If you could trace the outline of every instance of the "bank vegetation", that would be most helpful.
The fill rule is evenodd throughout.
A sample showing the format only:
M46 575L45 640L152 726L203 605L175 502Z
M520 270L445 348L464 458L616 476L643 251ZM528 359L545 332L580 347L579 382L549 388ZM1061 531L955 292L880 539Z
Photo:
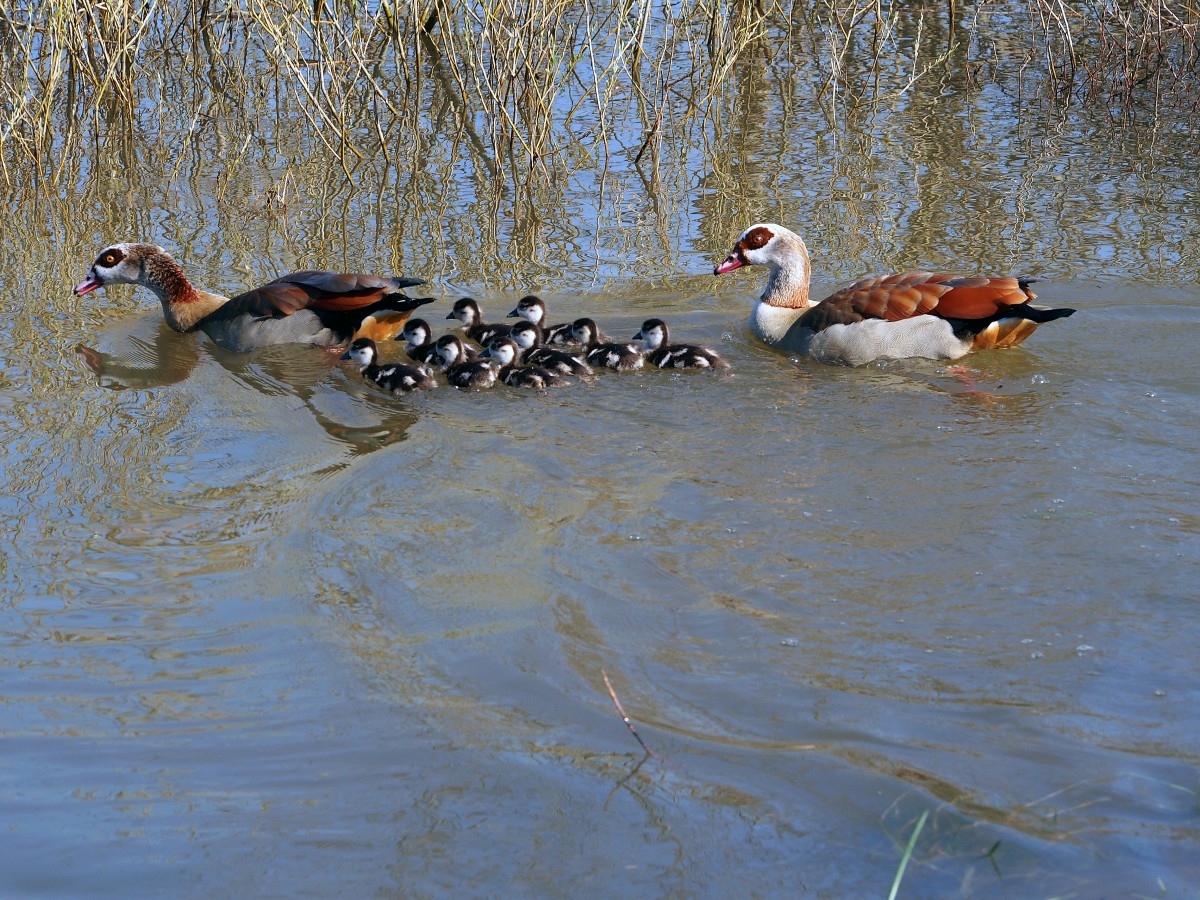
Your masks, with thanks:
M0 6L0 177L8 184L53 186L87 175L90 151L133 133L161 142L163 166L178 166L202 135L217 131L233 150L265 133L288 136L279 155L316 152L351 181L366 169L405 172L427 154L464 151L498 182L519 182L533 170L574 166L583 157L603 168L615 157L654 177L693 150L720 140L722 123L737 114L740 96L759 70L772 72L774 83L800 82L805 100L826 108L832 125L844 112L895 101L924 81L953 76L959 85L996 85L1019 106L1088 104L1118 125L1200 118L1200 68L1197 7L1177 0L941 0L927 4L794 0L387 0L377 3L282 0L102 0L32 0ZM273 190L284 203L290 185L283 175Z

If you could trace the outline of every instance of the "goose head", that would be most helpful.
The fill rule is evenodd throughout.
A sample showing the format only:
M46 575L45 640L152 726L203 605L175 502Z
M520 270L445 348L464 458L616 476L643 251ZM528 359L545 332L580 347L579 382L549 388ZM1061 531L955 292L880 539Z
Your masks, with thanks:
M364 368L374 363L378 355L377 345L371 338L359 338L352 342L345 353L340 358L344 360L353 360Z
M754 265L777 268L802 254L807 264L808 252L806 246L800 236L778 224L770 223L754 224L743 233L730 251L726 259L713 270L715 275L725 274L741 267Z
M649 353L669 342L669 332L666 324L663 320L655 318L647 320L643 323L639 332L633 336L632 340L642 341L645 352Z
M447 368L456 363L462 361L466 358L465 345L456 335L442 335L435 344L437 357L441 360L443 369Z
M463 297L454 304L451 312L447 315L446 319L457 319L466 327L471 327L481 321L481 310L476 301L469 297Z
M152 279L154 262L168 261L174 266L174 262L163 248L155 245L135 243L118 243L105 248L98 256L83 282L74 288L74 294L79 297L110 284L140 283L155 289L156 284Z
M771 306L802 308L807 307L810 278L810 258L806 245L800 236L778 224L761 222L750 227L741 235L723 262L715 267L713 275L721 275L746 266L761 266L769 269L768 283L760 300Z
M597 335L599 330L597 325L593 319L584 317L574 320L571 326L571 332L573 337L583 345L587 346L591 344L597 339Z
M538 345L541 341L541 335L537 325L531 321L525 321L514 324L511 329L509 336L521 350L527 350Z
M430 342L432 332L428 322L420 318L412 318L407 321L398 339L406 341L415 347L423 346Z
M507 318L522 318L537 325L541 324L546 314L546 308L544 302L538 297L534 295L529 295L520 299L514 309L508 314Z
M504 367L512 364L518 354L518 346L513 340L506 338L495 338L481 355L493 359L499 366Z

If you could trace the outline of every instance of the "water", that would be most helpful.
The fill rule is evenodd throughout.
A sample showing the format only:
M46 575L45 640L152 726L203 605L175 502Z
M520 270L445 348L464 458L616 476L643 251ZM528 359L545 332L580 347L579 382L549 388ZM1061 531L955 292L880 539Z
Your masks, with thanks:
M569 185L533 240L506 217L491 243L487 221L406 245L399 267L394 239L433 220L370 218L371 191L351 191L341 219L314 200L282 217L238 217L245 197L214 201L203 184L131 213L105 207L121 192L83 181L74 220L54 205L24 207L2 232L10 313L0 333L7 532L1 568L4 893L160 895L583 894L877 896L888 891L912 829L928 811L901 889L904 896L1182 895L1200 883L1194 705L1200 517L1197 512L1200 295L1191 156L1183 141L1120 149L1077 110L1056 128L1028 120L1016 135L999 127L1004 110L961 110L971 138L942 163L941 129L904 105L833 137L808 118L819 153L780 139L773 157L743 134L714 167L744 156L761 175L671 195L667 231L632 178L602 205L584 184ZM643 371L552 391L388 397L328 354L296 346L239 357L166 330L144 291L70 297L98 248L131 232L175 247L202 284L231 290L308 261L429 276L439 315L467 290L496 318L526 289L544 290L554 320L593 313L612 335L634 334L645 316L662 313L678 336L717 346L734 367L730 376ZM1036 273L1043 302L1081 311L1044 327L1020 350L969 356L961 368L916 360L847 370L790 360L753 343L742 326L760 275L707 276L742 227L760 215L807 227L820 289L896 264ZM655 758L645 759L610 698L605 674ZM96 378L76 346L92 348L107 371ZM163 186L139 172L134 193L151 197ZM471 221L466 200L450 202L455 221Z

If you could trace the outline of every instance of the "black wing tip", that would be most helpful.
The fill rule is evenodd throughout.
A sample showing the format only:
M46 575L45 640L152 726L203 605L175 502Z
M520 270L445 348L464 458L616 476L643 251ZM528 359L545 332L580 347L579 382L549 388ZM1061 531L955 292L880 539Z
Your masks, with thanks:
M401 294L385 296L384 300L382 301L387 309L394 309L400 311L409 311L414 310L422 306L435 302L437 298L432 297L416 298L411 298Z
M1029 306L1028 313L1025 317L1040 324L1071 316L1078 310L1074 308L1055 308L1045 309Z

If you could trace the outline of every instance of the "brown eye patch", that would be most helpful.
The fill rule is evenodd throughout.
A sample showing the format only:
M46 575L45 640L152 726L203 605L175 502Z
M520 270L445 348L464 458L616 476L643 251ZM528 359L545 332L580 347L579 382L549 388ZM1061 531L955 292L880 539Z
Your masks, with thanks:
M770 241L773 236L772 232L765 227L760 226L752 229L746 234L741 242L744 249L753 250L759 249L763 247Z
M104 267L111 267L116 265L123 260L125 256L124 252L118 249L110 249L101 254L100 258L98 259L97 264Z

